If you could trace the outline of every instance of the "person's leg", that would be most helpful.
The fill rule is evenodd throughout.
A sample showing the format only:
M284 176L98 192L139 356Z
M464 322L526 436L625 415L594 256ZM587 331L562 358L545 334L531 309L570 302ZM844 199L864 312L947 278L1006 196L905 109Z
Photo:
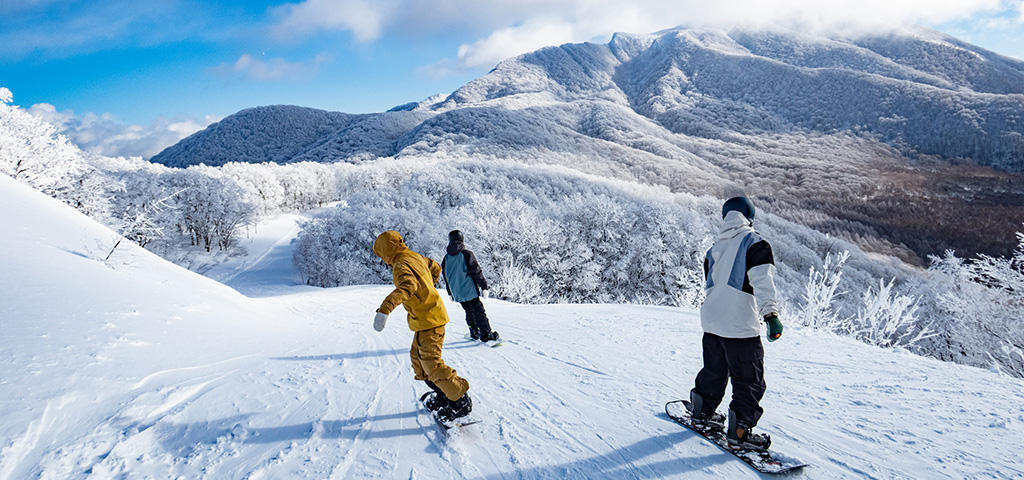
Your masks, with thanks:
M480 339L480 332L479 327L476 322L476 314L470 302L460 302L460 304L464 310L466 315L466 322L472 339Z
M722 400L728 383L729 373L724 347L722 343L722 338L706 332L702 338L703 366L695 380L695 386L691 391L691 402L694 408L693 415L698 418L706 418L714 414Z
M413 341L410 350L410 355L412 367L415 375L415 380L424 381L428 380L428 377L423 368L420 356L420 343L419 336L420 332L414 332Z
M479 334L478 338L484 341L490 340L492 336L492 331L482 302L479 297L467 302L468 306L467 313L471 310L474 318L474 324L476 327Z
M458 376L455 370L445 364L441 357L445 328L441 326L434 329L417 332L415 336L419 358L420 365L425 376L424 380L429 380L437 386L445 395L448 399L454 401L460 399L469 389L469 382Z
M422 361L420 355L420 341L418 337L419 332L414 332L413 342L410 351L410 356L416 380L424 381L427 386L436 393L431 399L429 394L425 394L421 399L429 410L436 410L442 407L448 403L447 398L437 385L430 381L422 365Z
M743 339L725 339L726 353L733 395L730 405L730 411L736 414L737 424L744 425L748 428L756 426L763 413L763 409L759 404L766 390L763 361L764 351L759 336Z

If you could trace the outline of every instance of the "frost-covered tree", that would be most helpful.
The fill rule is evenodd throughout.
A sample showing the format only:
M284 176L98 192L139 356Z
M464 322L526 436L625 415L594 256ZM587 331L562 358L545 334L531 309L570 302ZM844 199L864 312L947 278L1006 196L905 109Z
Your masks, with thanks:
M281 207L292 212L322 206L336 199L338 190L336 178L333 169L325 164L309 162L302 162L297 164L278 166L273 168L282 187L284 199Z
M102 221L106 220L108 197L104 194L105 182L87 160L88 156L50 125L12 104L13 96L10 90L0 87L0 172L10 176L70 205Z
M833 301L837 294L842 275L842 269L851 254L848 250L833 256L831 252L827 254L823 265L820 269L811 265L803 296L803 305L796 313L797 320L807 326L835 331L842 330L843 326L839 320Z
M868 288L862 295L862 304L855 317L851 318L846 329L848 333L869 343L883 347L903 346L908 347L915 347L924 340L934 336L930 322L925 324L917 316L919 299L894 292L892 279L888 282L879 279L878 289Z
M168 224L169 212L174 207L169 203L179 192L175 192L161 198L149 198L140 204L127 203L123 212L118 215L115 230L120 235L105 258L109 259L123 239L127 239L144 248L151 246L153 242L165 238L165 228Z
M171 188L178 192L174 195L175 217L179 231L190 237L192 245L201 246L209 253L214 246L222 250L230 247L238 229L254 221L256 205L245 201L245 191L231 179L218 175L212 167L200 166L177 171L169 175L168 182Z
M943 358L981 366L996 366L1017 376L1024 376L1024 234L1018 233L1019 246L1011 258L996 258L985 256L972 260L958 258L951 250L943 256L934 258L930 271L933 275L943 320L937 323L938 336L935 343Z
M231 162L220 167L221 173L232 179L245 190L245 197L248 202L258 205L260 215L269 215L282 211L285 207L285 189L278 175L279 168L276 164L264 163L258 164Z
M301 224L302 229L296 242L294 262L307 284L321 286L332 286L371 283L381 283L390 279L386 264L372 254L372 247L377 235L387 230L396 230L402 234L407 245L418 252L428 252L430 237L437 237L441 235L436 216L430 208L423 208L419 203L425 200L425 196L412 192L401 192L393 189L385 188L375 191L358 194L348 200L348 205L320 214Z
M310 283L324 285L352 283L378 275L367 256L373 239L366 233L394 229L405 234L408 245L438 259L443 254L447 230L461 229L492 280L494 294L511 300L529 302L560 301L638 301L676 304L699 290L700 259L707 246L707 226L684 207L656 197L628 193L623 186L588 182L562 171L468 163L451 170L423 166L404 179L384 180L395 185L384 187L376 166L364 166L360 175L350 170L343 175L342 191L368 189L347 197L343 206L306 224L297 244L296 265Z

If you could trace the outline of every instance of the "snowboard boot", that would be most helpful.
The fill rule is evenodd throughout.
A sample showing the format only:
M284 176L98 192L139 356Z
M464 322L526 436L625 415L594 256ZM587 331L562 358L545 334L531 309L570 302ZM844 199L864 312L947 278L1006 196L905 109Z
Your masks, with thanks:
M770 435L764 434L757 434L751 433L752 427L745 422L737 420L734 412L730 410L729 423L726 438L729 447L734 450L754 451L763 452L767 451L771 443Z
M698 431L704 432L713 428L724 428L726 419L725 416L717 412L712 412L710 415L704 414L703 397L693 391L690 392L691 408L691 426Z
M440 389L432 382L426 379L425 383L430 387L432 391L428 392L421 396L420 400L429 411L436 411L448 404L450 402Z
M726 419L725 416L717 412L715 412L708 416L696 417L691 415L691 426L696 430L703 432L715 429L724 429Z
M437 411L444 406L448 402L446 397L435 392L431 391L423 394L420 398L420 402L430 411Z
M441 422L446 423L458 418L468 415L472 409L472 402L470 397L467 392L460 399L453 401L449 401L437 411L437 417Z
M492 331L485 337L486 336L481 336L480 340L484 342L496 342L501 340L500 336L497 331Z

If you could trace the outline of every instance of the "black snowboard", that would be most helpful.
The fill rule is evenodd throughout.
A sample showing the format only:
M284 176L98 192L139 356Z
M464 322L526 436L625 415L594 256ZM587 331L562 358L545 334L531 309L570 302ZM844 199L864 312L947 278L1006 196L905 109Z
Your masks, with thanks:
M447 431L453 428L459 428L479 423L483 421L468 415L453 419L447 422L441 420L438 416L436 411L432 411L426 408L425 402L432 394L437 395L433 392L428 392L419 398L421 403L441 429Z
M665 411L669 418L705 438L723 450L735 456L754 469L762 473L771 474L781 474L795 471L807 466L805 462L772 450L764 452L741 450L735 450L729 447L725 435L725 428L721 426L712 426L706 432L693 429L690 423L691 403L685 399L668 402L665 406Z

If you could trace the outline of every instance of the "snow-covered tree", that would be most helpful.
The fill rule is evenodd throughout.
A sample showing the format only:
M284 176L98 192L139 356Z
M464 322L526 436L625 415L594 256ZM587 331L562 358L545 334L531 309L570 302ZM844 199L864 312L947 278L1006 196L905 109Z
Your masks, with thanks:
M107 197L104 193L104 179L98 178L96 170L86 160L87 155L50 125L14 105L10 105L14 98L10 90L3 88L0 92L0 172L10 176L103 221L108 213Z
M872 344L884 347L902 346L907 347L915 347L922 341L935 335L931 328L931 323L924 324L917 316L919 299L906 295L895 293L893 289L893 281L886 282L879 279L878 289L868 288L862 295L863 305L859 308L856 316L850 319L846 329L849 334Z
M220 167L220 172L233 180L245 190L245 197L248 202L257 205L260 215L270 215L281 211L286 208L285 199L285 189L277 173L279 169L277 165L267 163L257 164L232 162Z
M842 269L851 254L848 250L833 256L831 252L826 255L823 266L819 269L811 265L803 296L803 305L796 313L797 319L802 323L813 328L820 328L835 331L841 330L846 321L840 323L833 300L838 293L839 284L842 278Z
M1011 258L996 258L985 256L972 260L957 258L951 250L943 256L934 258L930 270L933 275L942 317L935 323L938 334L936 346L944 358L981 366L996 366L1017 376L1024 376L1024 234L1018 233L1019 246Z
M168 184L177 192L174 196L176 222L180 231L190 237L192 245L201 246L208 252L217 247L222 250L230 247L238 229L254 221L256 205L245 201L245 191L232 180L218 175L213 168L201 166L180 170L169 175Z

